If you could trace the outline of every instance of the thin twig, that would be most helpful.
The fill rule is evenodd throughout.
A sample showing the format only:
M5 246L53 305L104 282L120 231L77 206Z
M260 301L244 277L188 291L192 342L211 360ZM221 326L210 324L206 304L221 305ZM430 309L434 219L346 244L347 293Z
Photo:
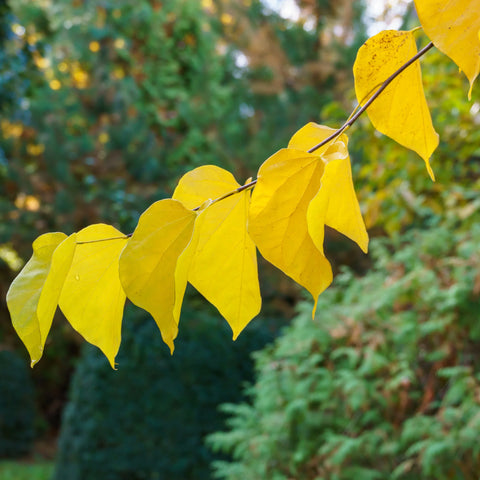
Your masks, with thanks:
M430 42L415 55L388 77L362 107L357 106L350 115L345 123L328 137L318 144L306 151L312 153L336 138L342 134L347 129L353 125L358 119L378 97L390 84L396 78L407 68L431 49L434 47L433 42ZM246 184L215 199L210 203L213 204L249 189L254 187L259 179L255 179ZM77 245L120 239L128 239L134 234L132 233L123 236L89 241L77 242ZM202 206L197 206L192 211L198 211Z
M132 233L121 236L105 238L87 241L84 241L76 242L77 245L96 243L114 240L128 239L129 238L134 234Z
M252 188L256 185L257 181L256 179L248 183L241 186L236 189L229 192L213 200L211 203L212 204L216 203L229 197L246 190ZM201 207L202 206L198 206L193 209L193 211L198 211Z
M357 120L388 86L391 82L407 68L422 56L434 46L432 41L404 64L382 83L378 90L374 93L361 109L347 121L337 130L324 140L307 151L308 153L312 153L340 135L348 128L354 124Z

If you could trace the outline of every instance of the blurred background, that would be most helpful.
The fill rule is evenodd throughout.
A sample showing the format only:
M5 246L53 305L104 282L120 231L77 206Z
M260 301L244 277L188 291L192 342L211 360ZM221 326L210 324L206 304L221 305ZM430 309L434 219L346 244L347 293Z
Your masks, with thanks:
M358 47L370 36L384 28L407 29L419 25L413 4L405 0L369 2L358 0L37 0L0 1L0 480L275 479L478 479L480 411L480 301L479 246L480 88L474 88L471 102L466 101L467 81L447 58L433 50L422 61L425 90L441 143L431 162L438 181L431 183L420 158L374 131L364 117L349 131L355 185L372 242L368 257L334 230L328 232L326 251L337 273L334 284L321 298L316 321L308 320L310 305L299 287L259 258L263 310L234 343L228 326L197 292L188 289L175 354L171 358L151 317L127 304L117 371L113 371L97 349L86 344L57 311L43 360L31 371L26 352L13 330L5 302L7 288L31 254L31 242L47 231L71 233L96 222L110 223L126 233L132 232L141 213L154 201L171 196L180 175L200 165L215 164L232 172L240 183L254 175L261 163L310 120L338 128L354 107L352 67ZM428 43L419 31L419 45Z

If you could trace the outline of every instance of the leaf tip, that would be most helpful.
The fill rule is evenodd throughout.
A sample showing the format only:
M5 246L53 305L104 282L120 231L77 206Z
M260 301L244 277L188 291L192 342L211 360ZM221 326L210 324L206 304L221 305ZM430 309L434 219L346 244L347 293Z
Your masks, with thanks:
M426 160L426 167L429 175L432 181L435 182L435 176L433 171L430 165L430 164L429 160Z
M363 221L362 228L363 226L362 232L361 232L356 239L352 239L359 247L362 251L363 253L368 254L369 240L369 236L364 223Z
M109 360L110 365L113 370L117 370L117 367L115 361L115 357L109 358L111 357L107 356L108 362Z
M369 242L368 236L365 242L362 242L362 245L360 245L361 250L366 254L368 254Z
M312 309L312 320L316 319L315 318L316 308L317 310L318 298L320 297L316 296L318 297L314 298L314 305Z
M470 87L468 93L468 101L471 101L473 87L474 81L474 79L469 79L470 81Z

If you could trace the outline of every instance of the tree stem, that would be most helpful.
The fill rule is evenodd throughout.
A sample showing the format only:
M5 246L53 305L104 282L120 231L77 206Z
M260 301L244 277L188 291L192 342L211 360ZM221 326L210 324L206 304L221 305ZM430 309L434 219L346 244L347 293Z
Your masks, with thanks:
M391 82L403 72L407 68L426 53L434 46L432 41L404 64L382 83L380 86L364 105L353 115L337 130L324 140L307 151L308 153L312 153L343 133L348 128L354 124L358 119L388 86Z
M307 151L308 153L312 153L339 136L348 128L354 124L358 119L381 94L395 78L396 78L406 69L431 49L434 47L433 42L431 42L419 51L385 80L362 107L358 110L358 106L354 109L348 120L338 129L320 143L314 146ZM246 184L235 189L213 200L212 204L218 202L236 194L252 188L256 185L258 179L255 179ZM77 242L77 244L82 244L121 239L126 239L132 237L133 232L122 237L109 238L91 241ZM200 205L192 210L197 212L201 207Z

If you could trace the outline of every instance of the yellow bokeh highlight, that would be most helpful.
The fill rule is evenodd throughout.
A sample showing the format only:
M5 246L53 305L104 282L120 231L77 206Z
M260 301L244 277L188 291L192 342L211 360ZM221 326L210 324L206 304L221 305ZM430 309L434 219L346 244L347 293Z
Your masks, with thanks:
M22 37L25 33L25 28L21 25L17 23L11 25L11 29L14 34L20 37Z
M120 9L114 9L112 13L112 16L116 19L120 18L122 15L122 13Z
M30 211L34 212L40 210L40 202L37 198L32 195L27 195L23 193L20 193L15 200L14 205L19 209Z
M7 120L2 120L0 124L0 129L5 139L13 138L17 138L21 136L23 132L23 125L19 123L11 123Z
M60 62L58 66L58 70L63 73L65 73L68 69L68 64L65 62Z
M215 7L215 6L212 0L202 0L202 7L206 10L210 11L210 12L214 11Z
M114 42L114 44L115 48L119 49L123 49L125 47L126 43L124 39L122 38L117 38Z
M123 69L120 67L116 67L113 72L113 74L114 78L119 79L121 79L125 77L125 73Z
M110 139L110 138L108 134L109 133L103 132L98 136L98 141L103 144L106 144Z
M17 272L23 267L24 263L17 253L10 244L0 244L0 259L4 261L7 264L11 271Z
M45 150L45 146L42 144L28 144L26 148L28 154L34 156L38 156L42 154Z
M100 50L100 46L99 42L95 41L93 41L89 43L89 50L95 53L99 51Z
M73 71L72 74L73 81L76 88L83 89L87 87L89 82L89 76L87 72L80 67L76 66Z
M52 90L58 90L62 87L61 83L58 79L54 79L49 82L49 85Z
M26 39L28 44L32 46L36 44L40 38L38 34L34 33L27 35Z
M51 66L51 62L50 59L43 57L37 56L34 60L35 63L38 68L43 69L49 68Z
M234 21L233 17L231 14L227 13L223 13L221 16L220 21L221 19L222 24L227 25L232 25Z
M192 46L196 44L196 39L194 35L189 33L185 35L184 40L185 44Z

